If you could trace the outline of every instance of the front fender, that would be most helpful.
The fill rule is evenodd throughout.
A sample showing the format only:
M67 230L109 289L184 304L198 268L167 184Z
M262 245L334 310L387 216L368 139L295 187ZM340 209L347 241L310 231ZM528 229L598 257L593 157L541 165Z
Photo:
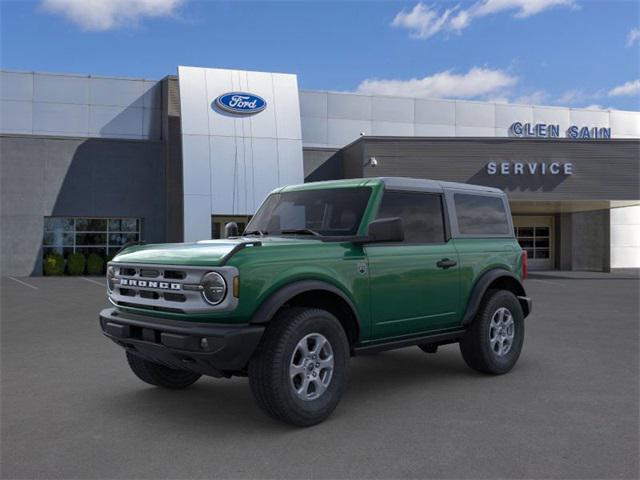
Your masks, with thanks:
M324 291L337 295L347 303L353 312L359 327L361 326L359 315L354 303L344 291L332 284L322 280L310 279L305 280L298 280L288 284L280 288L267 297L261 304L252 316L249 323L256 324L264 323L268 322L285 303L292 298L304 292L317 290Z

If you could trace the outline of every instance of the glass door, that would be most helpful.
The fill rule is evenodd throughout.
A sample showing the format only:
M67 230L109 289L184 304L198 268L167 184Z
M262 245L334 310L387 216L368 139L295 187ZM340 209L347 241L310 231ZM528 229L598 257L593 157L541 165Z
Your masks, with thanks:
M520 245L528 254L528 265L531 270L550 270L554 268L554 216L514 216L514 226L515 234Z

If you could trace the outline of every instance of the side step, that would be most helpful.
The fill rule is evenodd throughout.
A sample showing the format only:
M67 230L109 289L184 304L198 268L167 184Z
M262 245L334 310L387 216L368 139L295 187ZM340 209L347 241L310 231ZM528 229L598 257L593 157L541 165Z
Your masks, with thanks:
M391 340L384 340L377 343L353 347L353 354L356 355L368 354L422 344L442 344L453 343L461 338L467 330L461 328L459 330L435 333L406 338Z

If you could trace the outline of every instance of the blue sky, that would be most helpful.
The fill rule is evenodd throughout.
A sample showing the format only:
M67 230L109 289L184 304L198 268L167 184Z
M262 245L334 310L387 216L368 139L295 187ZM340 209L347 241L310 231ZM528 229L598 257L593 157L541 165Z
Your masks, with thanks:
M459 98L556 105L640 110L640 1L532 0L499 0L408 2L275 2L160 0L44 0L40 1L1 1L1 67L7 69L136 77L157 79L176 72L177 65L207 66L297 73L302 89L372 92L414 96Z

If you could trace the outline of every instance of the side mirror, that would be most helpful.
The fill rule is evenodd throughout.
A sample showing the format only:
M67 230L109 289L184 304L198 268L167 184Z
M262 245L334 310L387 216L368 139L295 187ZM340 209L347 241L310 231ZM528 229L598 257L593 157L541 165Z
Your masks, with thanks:
M225 224L225 238L236 237L239 235L239 231L238 226L236 222L230 222Z
M394 217L392 218L384 218L375 220L369 223L367 233L367 243L403 242L404 238L403 225L402 220L398 217Z

